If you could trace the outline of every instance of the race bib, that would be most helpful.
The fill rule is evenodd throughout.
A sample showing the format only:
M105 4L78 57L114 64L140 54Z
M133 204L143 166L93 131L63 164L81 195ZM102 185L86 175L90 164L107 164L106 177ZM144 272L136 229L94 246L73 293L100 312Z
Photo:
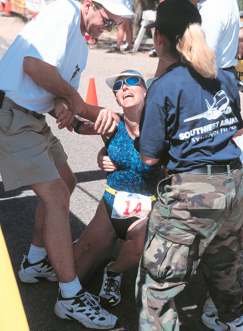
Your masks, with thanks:
M146 217L151 210L152 206L151 199L150 197L139 194L134 193L130 193L122 191L118 191L117 193L116 191L112 212L112 218L121 219L126 219L132 217L142 218Z

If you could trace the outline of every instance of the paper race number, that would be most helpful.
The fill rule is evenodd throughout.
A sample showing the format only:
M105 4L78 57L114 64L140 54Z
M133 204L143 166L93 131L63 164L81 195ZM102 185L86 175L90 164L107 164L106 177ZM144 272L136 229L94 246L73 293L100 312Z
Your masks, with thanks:
M151 199L150 197L139 194L120 191L118 191L115 196L112 212L112 218L122 219L126 219L131 217L135 217L142 218L146 217L151 210L152 206Z

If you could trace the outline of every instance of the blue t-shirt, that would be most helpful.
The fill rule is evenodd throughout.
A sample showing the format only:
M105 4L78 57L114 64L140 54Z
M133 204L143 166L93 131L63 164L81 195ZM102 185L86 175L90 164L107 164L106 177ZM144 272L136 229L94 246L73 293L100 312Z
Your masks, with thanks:
M172 172L180 172L187 171L208 164L220 164L239 158L241 152L232 139L237 130L242 127L242 122L240 114L240 101L237 83L232 74L223 70L219 70L217 79L207 79L202 77L192 69L182 64L177 64L170 67L167 72L153 82L148 91L145 107L145 112L140 141L140 152L144 155L151 158L160 159L165 166Z
M115 163L117 170L107 174L107 184L115 190L141 194L149 196L154 194L156 190L156 185L161 171L159 165L153 166L146 165L141 159L139 153L134 146L134 140L129 136L123 118L119 123L117 130L113 137L109 141L107 145L107 153L111 160ZM115 196L105 191L103 197L106 203L112 208Z

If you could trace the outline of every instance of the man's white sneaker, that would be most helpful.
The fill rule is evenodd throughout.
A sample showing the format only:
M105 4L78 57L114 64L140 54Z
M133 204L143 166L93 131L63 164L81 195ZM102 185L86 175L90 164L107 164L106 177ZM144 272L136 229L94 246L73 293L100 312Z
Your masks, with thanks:
M122 278L122 274L120 273L115 273L111 271L108 271L107 266L104 271L103 280L101 288L99 295L104 303L104 304L108 304L109 306L113 307L119 304L121 300L121 295L120 290Z
M77 321L87 328L96 329L109 329L114 328L117 321L117 317L115 315L111 314L100 306L99 302L95 298L95 297L88 292L81 290L75 297L69 298L63 298L60 290L57 301L55 305L55 314L63 319L69 319Z
M40 279L47 279L48 281L55 282L57 281L57 277L56 274L47 257L42 260L32 264L28 261L27 256L24 256L19 270L18 273L20 280L25 283L35 283L39 282Z
M243 331L243 316L240 317L230 322L226 322L224 323L219 320L217 315L214 313L204 313L201 318L204 325L205 325L210 329L216 331Z

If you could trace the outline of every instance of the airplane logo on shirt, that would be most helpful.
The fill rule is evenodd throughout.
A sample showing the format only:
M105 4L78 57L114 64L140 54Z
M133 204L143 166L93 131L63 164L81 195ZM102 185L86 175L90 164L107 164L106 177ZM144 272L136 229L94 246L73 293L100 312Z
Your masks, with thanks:
M78 63L75 67L75 69L71 77L71 80L75 78L75 77L78 73L80 70L80 66L79 68Z
M228 114L232 113L232 109L229 105L229 99L226 94L223 90L221 90L217 92L213 98L213 103L211 106L206 98L205 100L206 104L208 110L202 113L188 118L184 120L184 122L188 122L204 118L210 121L211 120L215 120L219 118L224 114Z

